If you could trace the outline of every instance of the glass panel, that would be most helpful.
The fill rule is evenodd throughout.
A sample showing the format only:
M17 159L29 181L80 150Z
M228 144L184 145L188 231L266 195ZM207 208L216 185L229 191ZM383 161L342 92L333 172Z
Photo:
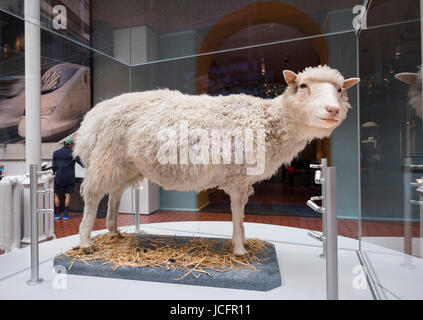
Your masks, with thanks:
M309 164L326 157L331 165L337 167L337 199L340 235L356 239L360 237L361 251L375 281L377 290L382 298L422 298L423 250L421 219L423 215L423 171L423 111L421 99L421 79L412 74L397 75L404 72L417 73L422 62L420 8L418 0L328 1L174 0L68 0L41 0L41 37L42 117L49 120L42 122L44 147L55 147L57 142L75 131L85 113L98 102L129 92L166 88L190 94L226 95L240 93L271 99L283 93L286 85L281 70L302 71L305 67L326 64L341 71L345 78L356 76L358 68L361 80L359 92L356 85L348 91L352 108L343 124L327 139L312 141L292 164L282 166L272 178L254 185L255 191L246 205L247 222L265 222L263 215L276 217L271 222L321 230L321 218L304 204L310 197L321 194L320 186L315 184ZM24 1L0 1L0 144L18 144L25 142L24 15ZM230 205L228 195L215 189L197 193L160 190L160 209L222 213L221 220L230 220ZM361 32L357 43L354 25L362 5L370 2L365 28ZM6 170L25 159L21 147L12 160L5 160ZM76 187L73 203L81 210L83 205ZM127 192L125 197L127 204L132 196Z
M58 141L76 130L84 114L92 107L95 102L129 91L129 67L98 53L94 53L89 49L65 38L41 29L41 88L42 138L44 142L53 141ZM0 11L0 18L4 22L1 29L2 35L2 49L0 63L0 79L1 91L0 110L1 114L0 127L0 143L12 143L23 142L25 137L25 87L24 70L25 62L23 42L24 21L20 19ZM113 77L117 82L105 81L105 77ZM91 72L91 65L95 71Z
M87 34L87 25L83 24L75 16L70 20L71 26L65 34L58 33L43 27L40 28L41 42L41 116L42 160L50 162L54 151L60 147L58 143L66 137L72 135L79 126L84 115L98 102L130 91L130 70L128 66L109 56L89 48L89 29ZM7 147L2 148L1 163L4 168L4 175L19 175L25 172L25 150L24 145L26 137L25 95L25 22L19 14L23 2L13 1L2 1L1 4L9 3L14 12L0 11L0 41L1 45L0 60L0 144ZM84 205L79 192L80 179L75 186L70 207L70 211L82 211ZM86 11L86 1L80 1L81 16ZM83 175L83 171L77 169L77 179ZM74 2L69 5L73 10L77 10Z
M390 24L403 23L413 21L417 21L420 19L419 10L419 0L407 0L399 2L395 0L372 0L369 2L370 4L367 16L367 27L378 27L383 25Z
M417 182L422 176L422 170L416 166L423 164L423 139L421 87L421 70L419 81L415 76L395 76L402 72L417 73L421 64L421 22L412 22L383 26L376 26L361 32L360 39L360 83L361 169L362 236L361 241L362 252L374 275L376 287L382 298L397 299L408 298L422 298L423 272L423 249L421 226L423 207L416 201L420 199ZM398 2L394 5L392 1L374 1L374 6L370 10L378 23L392 22L393 11L387 9L389 5L405 20L415 19L419 9L418 1Z
M225 95L243 93L268 99L281 95L286 86L282 73L285 68L298 72L309 66L315 66L325 61L342 72L345 78L356 76L356 37L354 32L307 40L295 40L284 43L263 45L241 50L222 52L185 58L170 59L162 62L149 62L131 68L131 91L143 91L158 88L167 88L189 94ZM309 168L310 163L314 163L323 157L329 158L330 164L337 167L338 179L338 214L341 219L340 225L341 235L358 239L357 223L351 219L358 219L358 197L357 116L357 88L349 88L349 98L352 108L349 112L347 120L333 133L331 138L312 142L291 165L282 166L276 175L270 179L254 185L255 192L247 203L245 213L258 215L291 216L299 218L321 228L321 217L305 205L309 197L321 194L320 185L314 184L314 170ZM229 197L222 191L213 189L199 194L196 202L192 200L192 193L182 193L161 190L161 208L174 208L189 210L200 208L202 203L208 204L200 211L230 213ZM230 36L228 42L239 41L262 29L252 27ZM158 55L164 47L160 46Z
M11 15L13 15L19 18L23 18L24 16L24 1L26 0L15 0L11 1L5 0L1 0L0 3L0 10Z
M311 37L326 33L353 31L352 21L355 16L353 6L364 4L362 0L322 1L294 1L212 0L172 0L147 1L123 0L119 1L91 0L89 4L91 9L91 37L97 40L91 42L91 46L95 49L116 57L123 63L138 64L146 62L135 57L131 58L127 48L131 47L131 51L137 56L138 48L146 37L153 37L156 43L146 50L156 51L156 46L161 47L160 54L146 54L146 61L160 60L194 55L259 45L270 42L279 42L304 37ZM249 37L239 37L246 32L247 29ZM235 40L229 37L236 36Z
M18 131L18 127L20 120L24 113L24 69L25 65L24 54L24 25L21 19L15 17L0 11L0 21L2 22L1 33L0 74L1 78L0 83L1 96L0 105L1 118L0 123L0 143L4 143L13 142L19 139Z
M76 41L89 46L90 40L90 0L40 0L40 25L42 29L62 35L72 41ZM1 11L20 19L25 19L25 10L24 8L25 0L0 0L0 11Z

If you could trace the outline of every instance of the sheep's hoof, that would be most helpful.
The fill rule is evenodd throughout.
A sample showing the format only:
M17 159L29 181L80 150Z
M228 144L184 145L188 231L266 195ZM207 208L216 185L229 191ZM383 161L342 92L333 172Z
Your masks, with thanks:
M91 240L86 240L88 241L81 241L79 247L79 248L83 250L87 249L92 248L92 245Z
M82 248L83 253L87 255L93 254L95 250L93 246L89 246L91 247L86 247Z
M124 238L122 234L118 231L114 232L116 231L112 232L109 232L109 233L111 237L120 239Z
M235 246L233 250L234 255L239 256L248 256L248 252L246 250L243 246Z

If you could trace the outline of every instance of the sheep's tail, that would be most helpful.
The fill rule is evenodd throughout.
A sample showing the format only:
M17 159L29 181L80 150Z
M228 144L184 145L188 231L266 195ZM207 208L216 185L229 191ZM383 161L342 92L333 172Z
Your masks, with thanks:
M74 158L79 157L84 166L87 166L88 161L89 157L89 152L90 148L89 139L84 137L80 132L81 128L78 130L74 140L75 140L75 146L73 152L73 156L76 157Z
M89 184L90 183L88 179L84 179L81 185L80 186L80 194L83 198L85 203L91 203L93 198L93 195L91 190L95 190L96 189L92 189Z
M119 167L119 159L125 147L121 145L122 141L119 136L114 137L115 135L106 134L105 111L99 109L99 105L97 105L85 115L80 127L77 131L75 137L75 145L73 153L74 157L78 156L85 167L85 177L80 189L81 194L86 202L90 202L100 193L113 189L114 185L121 177L117 176L123 172Z
M75 146L73 152L73 157L79 157L81 161L86 169L85 173L85 177L80 187L80 193L83 198L85 202L92 202L92 197L91 190L96 190L90 186L92 179L89 178L91 170L90 165L91 152L94 150L96 141L96 135L95 128L89 125L89 119L84 119L76 133L75 140Z
M76 132L74 141L75 145L73 152L73 156L76 157L78 156L83 164L84 164L85 168L89 167L89 161L91 153L94 148L96 144L97 136L97 130L96 125L97 121L95 113L89 111L85 116L79 128Z

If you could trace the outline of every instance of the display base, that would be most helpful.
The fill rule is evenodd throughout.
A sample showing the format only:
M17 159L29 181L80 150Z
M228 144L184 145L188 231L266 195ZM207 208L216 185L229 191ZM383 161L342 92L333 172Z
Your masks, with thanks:
M257 269L239 269L222 272L218 272L211 269L204 269L210 274L190 274L184 277L187 272L186 270L168 270L164 267L136 267L126 266L115 269L111 264L105 264L100 260L88 262L79 261L62 255L55 256L54 265L60 265L65 267L68 274L125 279L147 281L192 285L237 289L261 291L267 291L275 288L281 286L281 277L274 245L269 243L266 252L259 256L261 262L254 262L250 263ZM178 237L169 237L169 241L175 241L179 243L188 243L193 237ZM206 240L211 240L222 242L228 239L214 238L202 238ZM141 234L138 237L151 237L151 235Z

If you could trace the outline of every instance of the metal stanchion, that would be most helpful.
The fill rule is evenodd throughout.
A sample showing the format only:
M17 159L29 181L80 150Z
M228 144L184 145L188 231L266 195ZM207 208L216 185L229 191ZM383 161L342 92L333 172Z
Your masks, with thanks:
M44 280L39 277L39 268L38 235L38 196L37 192L38 184L38 179L37 174L38 166L31 163L30 168L30 210L31 214L30 218L31 230L31 279L27 281L27 285L34 285L42 282Z
M135 232L140 232L139 212L139 186L137 186L133 189L135 189Z
M338 279L338 267L337 220L336 197L336 168L332 167L327 167L327 160L322 158L322 164L317 165L315 164L310 165L311 168L318 169L315 174L315 182L322 185L322 196L314 197L307 201L307 205L316 212L322 214L322 234L311 230L308 235L317 240L323 242L323 254L320 256L326 258L326 284L327 300L336 300L339 298ZM322 201L322 206L317 205L314 201Z
M419 254L420 258L423 258L423 192L423 188L418 188L417 190L419 194L419 202L422 203L422 205L420 205L420 220L419 218L420 224L419 222L420 227L420 231L419 236L420 236L419 243Z
M47 237L48 239L48 229L52 227L50 221L53 220L49 218L49 217L54 214L54 209L46 209L47 203L46 198L46 194L55 192L54 191L54 190L50 188L47 189L37 190L37 194L41 194L43 197L43 204L42 209L38 209L36 213L44 215L43 216L43 227L44 225L43 233L46 239ZM49 172L47 171L43 171L45 172L39 172L39 174L44 174ZM38 180L37 178L37 182L38 184Z
M413 166L411 164L411 158L404 158L404 171L403 175L404 187L404 239L403 237L404 245L404 261L402 266L406 267L410 267L412 264L411 253L412 255L412 226L410 221L412 216L411 211L411 190L410 186L412 181L413 170Z
M325 182L327 178L326 176L327 170L327 161L326 157L321 159L322 171L322 177L324 177L320 179L320 183L322 184L322 195L323 199L322 200L322 204L323 208L327 208L327 187L326 189L327 184ZM324 235L328 234L327 233L327 219L323 215L322 222L322 230ZM326 249L327 249L325 245L323 245L323 252L321 256L323 259L326 255Z
M326 158L321 158L321 164L311 164L309 168L320 169L315 171L315 180L314 178L316 184L322 184L322 196L316 197L312 197L307 203L308 206L316 212L323 214L325 210L326 204L325 205L326 199L325 195L327 190L323 187L325 172L326 174L327 162ZM317 240L322 241L326 232L326 225L324 217L322 220L322 235L320 236L315 232L309 232L309 235ZM320 257L324 258L326 249L323 244L323 251ZM319 206L313 202L316 201L322 201L322 206Z
M412 182L413 173L421 172L423 165L413 165L411 158L405 158L404 161L403 171L404 191L404 261L401 266L412 269L417 268L413 263L413 248L412 221L412 209L411 205L420 205L420 216L422 213L422 208L423 202L416 200L412 199L411 188L416 188L420 198L420 191L423 184L422 179L416 179L416 182Z
M337 223L336 196L336 167L328 167L326 170L325 179L326 199L325 204L326 206L325 219L324 219L326 228L325 233L326 238L324 244L326 256L326 275L327 297L328 300L337 300L339 296L338 291L338 251L337 236L338 232Z
M408 189L409 186L416 188L419 198L419 200L415 200L411 199L411 196L407 198L405 195L405 206L408 200L411 204L419 206L419 214L420 228L419 239L420 237L419 243L418 254L420 258L423 258L423 222L422 224L423 218L423 177L416 179L416 182L411 182L411 176L403 181L410 184L403 186ZM410 221L408 224L404 223L404 231L409 227L409 232L404 234L405 238L407 234L412 238L412 226ZM422 169L423 167L422 165L408 165L408 169ZM411 260L411 255L406 263L406 260L403 265L404 267L408 262L407 266L409 267L412 265ZM408 211L404 210L405 214L405 219L407 218L411 219L411 214L406 215ZM406 196L410 190L406 190L405 194ZM412 246L409 254L412 255ZM412 245L412 240L410 240L410 241Z

